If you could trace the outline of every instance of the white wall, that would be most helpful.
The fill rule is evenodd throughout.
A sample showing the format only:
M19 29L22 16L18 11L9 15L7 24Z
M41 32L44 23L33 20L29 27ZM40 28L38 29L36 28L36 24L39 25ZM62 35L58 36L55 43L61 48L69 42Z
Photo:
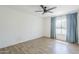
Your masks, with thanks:
M47 37L50 37L51 25L51 17L43 17L44 26L43 24L44 27L43 30L43 35Z
M6 47L12 45L22 42L37 38L41 37L42 36L43 36L42 30L43 26L42 28L43 22L42 18L29 14L26 13L26 14L19 11L14 10L3 6L0 6L0 48Z

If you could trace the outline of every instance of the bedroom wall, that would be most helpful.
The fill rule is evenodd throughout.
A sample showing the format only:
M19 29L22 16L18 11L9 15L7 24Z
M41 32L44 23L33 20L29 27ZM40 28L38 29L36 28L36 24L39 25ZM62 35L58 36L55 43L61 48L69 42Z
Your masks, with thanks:
M37 16L35 16L31 14L26 13L22 13L22 12L11 9L3 6L0 6L0 48L6 47L12 45L22 42L34 39L38 38L43 36L42 29L43 22L42 18L41 18Z
M51 17L43 17L44 26L43 24L44 27L43 30L43 35L47 37L50 37L51 25Z

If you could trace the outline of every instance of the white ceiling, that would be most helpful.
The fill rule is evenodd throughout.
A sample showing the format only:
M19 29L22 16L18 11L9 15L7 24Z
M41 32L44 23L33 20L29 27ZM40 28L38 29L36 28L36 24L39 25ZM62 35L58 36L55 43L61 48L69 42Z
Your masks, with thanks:
M50 11L54 12L52 13L47 13L43 15L41 14L43 13L38 13L34 11L42 10L40 6L38 5L16 5L18 6L14 5L16 6L5 6L19 11L26 13L30 13L38 16L44 16L42 17L51 16L56 16L70 13L73 13L79 10L79 5L44 5L47 6L49 8L54 7L54 6L58 8L55 9Z

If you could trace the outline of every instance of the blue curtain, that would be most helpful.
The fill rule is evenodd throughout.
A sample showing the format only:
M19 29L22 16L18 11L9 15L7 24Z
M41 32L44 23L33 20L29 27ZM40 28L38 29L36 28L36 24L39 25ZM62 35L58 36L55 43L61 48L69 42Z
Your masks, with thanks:
M51 17L51 38L55 39L56 35L56 24L55 26L56 21L56 17Z
M78 34L77 29L77 13L72 13L74 14L68 14L67 17L67 39L66 37L67 42L76 43L77 43L78 39L77 32Z

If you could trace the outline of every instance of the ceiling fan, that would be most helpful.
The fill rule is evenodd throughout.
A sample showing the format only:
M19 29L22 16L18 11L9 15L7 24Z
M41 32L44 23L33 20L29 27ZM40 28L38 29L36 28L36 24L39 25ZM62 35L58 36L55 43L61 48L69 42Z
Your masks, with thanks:
M50 11L56 8L57 7L54 7L47 9L47 7L43 5L41 5L39 6L43 9L39 11L35 11L38 12L42 12L42 14L44 14L48 12L50 13L54 13Z

